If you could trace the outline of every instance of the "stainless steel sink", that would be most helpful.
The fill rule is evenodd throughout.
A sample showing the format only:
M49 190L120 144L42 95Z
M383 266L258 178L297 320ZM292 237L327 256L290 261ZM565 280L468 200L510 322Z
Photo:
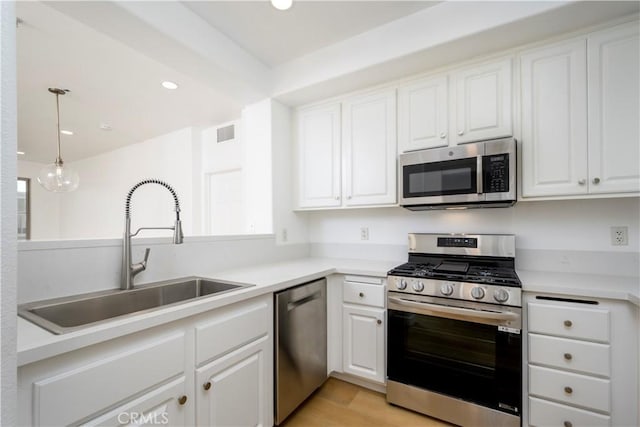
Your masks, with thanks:
M155 310L172 305L191 301L197 298L229 292L253 285L244 285L220 282L198 277L189 277L138 286L131 290L120 290L106 291L29 303L18 306L18 315L56 334L62 334L91 326L124 316L137 314Z

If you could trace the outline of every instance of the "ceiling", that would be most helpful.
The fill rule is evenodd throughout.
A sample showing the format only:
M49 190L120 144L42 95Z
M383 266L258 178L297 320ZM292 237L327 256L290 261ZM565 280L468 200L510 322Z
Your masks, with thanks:
M50 86L71 90L60 98L61 128L74 131L72 136L62 135L62 155L67 162L92 156L189 126L208 126L236 119L246 100L226 93L224 84L216 85L180 71L180 64L173 66L144 53L127 39L156 39L127 33L124 19L104 12L111 2L16 2L16 14L23 21L17 31L18 115L18 150L25 153L18 159L51 163L56 157L56 139L55 96L47 91ZM429 6L432 2L383 1L379 2L297 2L289 12L279 12L264 1L203 1L184 4L208 24L228 37L268 67L281 63ZM176 81L181 87L171 92L160 85L163 80ZM163 2L145 2L144 7L150 10L165 7ZM99 127L107 123L112 129L106 132ZM91 16L101 23L92 25Z
M287 12L279 11L272 7L268 1L219 1L215 2L199 1L182 2L208 23L222 32L265 64L271 67L278 65L397 19L434 5L438 2L431 1L296 1Z
M66 161L82 159L189 126L211 126L239 118L244 106L271 96L288 105L299 105L394 80L432 69L639 12L640 2L556 1L386 1L296 0L289 11L277 11L266 1L230 1L74 1L16 2L16 15L24 22L17 28L18 149L27 153L18 159L50 163L55 159L55 98L46 88L58 87L72 91L61 98L61 128L74 131L74 136L62 136L62 154ZM176 91L168 91L160 85L166 79L181 85ZM102 123L110 125L110 132L99 129Z

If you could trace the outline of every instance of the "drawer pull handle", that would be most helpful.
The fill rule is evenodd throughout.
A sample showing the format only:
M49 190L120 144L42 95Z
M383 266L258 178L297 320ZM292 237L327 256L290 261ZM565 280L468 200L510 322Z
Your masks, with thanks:
M572 325L572 321L568 320L565 320L564 322L564 326L567 327L571 327Z
M564 392L567 394L572 394L573 391L572 388L567 386L568 387L564 387Z
M211 387L212 386L211 382L206 382L203 386L204 390L208 391Z
M359 295L360 298L363 298L365 296L363 292L360 292Z
M572 355L569 353L564 353L564 359L568 361L571 360L572 360Z
M181 405L184 405L187 401L187 397L188 396L184 395L182 396L178 399L178 403Z
M569 421L564 421L563 426L566 427L572 427L572 423Z
M379 326L382 322L382 320L378 319L377 322L377 323Z

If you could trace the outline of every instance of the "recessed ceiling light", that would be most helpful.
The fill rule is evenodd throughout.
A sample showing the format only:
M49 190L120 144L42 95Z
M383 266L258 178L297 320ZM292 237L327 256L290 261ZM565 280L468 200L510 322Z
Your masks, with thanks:
M106 131L110 131L112 130L112 126L106 123L103 123L99 125L99 127L100 129Z
M285 10L289 9L292 5L293 1L291 0L271 0L271 5L272 3L273 7L279 10Z
M163 87L170 90L174 90L178 88L178 84L174 83L176 82L168 81L163 81L162 84Z
M60 133L66 135L72 135L74 134L73 131L65 130L61 130Z
M17 155L25 155L25 152L21 151L17 151Z

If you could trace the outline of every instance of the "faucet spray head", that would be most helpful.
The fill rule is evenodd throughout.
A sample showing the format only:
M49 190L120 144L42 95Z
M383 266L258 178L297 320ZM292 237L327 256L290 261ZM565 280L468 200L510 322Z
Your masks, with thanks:
M174 244L182 244L183 242L183 234L182 229L181 222L178 218L175 222L174 228L173 241Z

